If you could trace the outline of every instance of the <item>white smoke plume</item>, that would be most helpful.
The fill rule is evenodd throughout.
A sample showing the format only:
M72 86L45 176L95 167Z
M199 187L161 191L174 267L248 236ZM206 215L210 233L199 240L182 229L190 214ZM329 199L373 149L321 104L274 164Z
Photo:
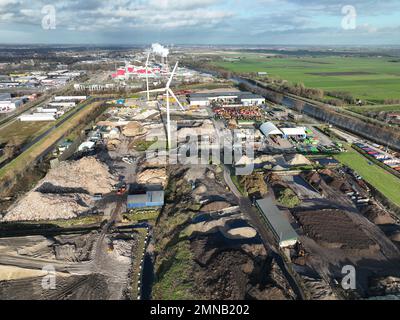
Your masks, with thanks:
M165 47L158 43L153 43L152 46L153 53L162 57L165 58L169 55L169 49Z

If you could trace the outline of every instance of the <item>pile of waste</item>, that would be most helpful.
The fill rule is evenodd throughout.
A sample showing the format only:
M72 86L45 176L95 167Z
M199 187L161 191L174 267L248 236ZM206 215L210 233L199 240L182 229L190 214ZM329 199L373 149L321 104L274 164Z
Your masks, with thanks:
M147 129L144 128L140 123L136 121L131 121L133 122L129 122L123 129L122 132L124 136L129 137L133 137L145 135L147 133Z
M162 168L158 169L149 169L145 170L138 174L137 179L138 184L148 185L152 184L153 185L159 185L166 186L167 180L167 174L165 168Z
M91 196L98 193L105 194L110 193L117 181L109 171L108 167L94 157L88 157L75 161L63 162L56 168L51 169L48 173L45 178L41 180L35 188L29 192L10 208L4 217L2 221L32 221L45 220L68 219L77 217L90 211L95 204Z

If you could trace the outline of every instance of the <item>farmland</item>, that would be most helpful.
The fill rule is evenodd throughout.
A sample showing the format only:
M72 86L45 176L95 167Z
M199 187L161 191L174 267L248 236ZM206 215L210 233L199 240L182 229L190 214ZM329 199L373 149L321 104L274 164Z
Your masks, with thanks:
M390 200L397 205L400 206L400 179L396 177L384 169L370 162L367 158L363 156L353 149L349 148L348 152L340 154L335 156L336 159L345 165L351 168L361 175L364 179L378 190Z
M348 107L349 110L355 112L362 114L366 113L375 112L373 113L386 112L400 112L400 105L372 105L368 106L364 106L360 107L361 106L353 107L355 106Z
M321 89L325 91L347 92L358 98L378 103L382 102L386 99L400 99L400 63L393 59L387 58L335 57L312 58L314 57L294 57L286 58L251 55L240 55L240 60L234 61L218 61L214 62L215 65L230 71L240 73L267 72L271 78L286 80L292 83L304 83L305 87Z

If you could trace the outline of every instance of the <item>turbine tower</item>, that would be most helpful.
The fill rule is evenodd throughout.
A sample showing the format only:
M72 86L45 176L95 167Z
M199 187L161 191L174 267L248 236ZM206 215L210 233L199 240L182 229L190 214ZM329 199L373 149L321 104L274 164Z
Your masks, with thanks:
M166 85L166 87L161 89L148 90L147 93L154 92L165 92L166 94L167 106L167 134L168 148L172 147L171 134L170 111L170 103L169 99L171 95L180 107L182 110L186 110L184 108L174 93L170 88L170 86L172 82L173 77L178 67L178 62L176 62L175 66Z
M149 85L148 70L148 65L150 56L150 52L149 50L147 57L145 68L146 68L146 83L147 97L147 101L150 101Z

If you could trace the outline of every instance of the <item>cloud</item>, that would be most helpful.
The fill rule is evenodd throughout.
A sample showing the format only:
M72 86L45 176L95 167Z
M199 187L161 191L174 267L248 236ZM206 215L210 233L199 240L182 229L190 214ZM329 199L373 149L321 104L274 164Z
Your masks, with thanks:
M357 10L358 29L345 33L341 30L342 6L349 3L344 0L115 0L111 1L103 0L0 0L0 29L7 24L7 30L23 30L34 39L41 35L45 38L60 40L68 31L71 36L82 42L94 39L105 41L133 41L140 39L149 43L158 41L162 42L164 38L172 42L200 43L210 41L224 43L240 43L253 42L267 43L271 41L278 42L280 37L297 42L300 34L312 38L313 33L315 43L325 41L328 36L330 42L339 36L354 37L354 41L364 41L369 38L371 42L384 33L387 39L392 38L392 43L399 43L394 31L399 25L400 0L377 1L373 0L355 0L349 1ZM46 33L40 27L44 15L40 10L50 2L56 9L56 19L57 29ZM388 22L388 16L397 14L398 17L392 23ZM357 38L356 34L363 34L362 40Z

